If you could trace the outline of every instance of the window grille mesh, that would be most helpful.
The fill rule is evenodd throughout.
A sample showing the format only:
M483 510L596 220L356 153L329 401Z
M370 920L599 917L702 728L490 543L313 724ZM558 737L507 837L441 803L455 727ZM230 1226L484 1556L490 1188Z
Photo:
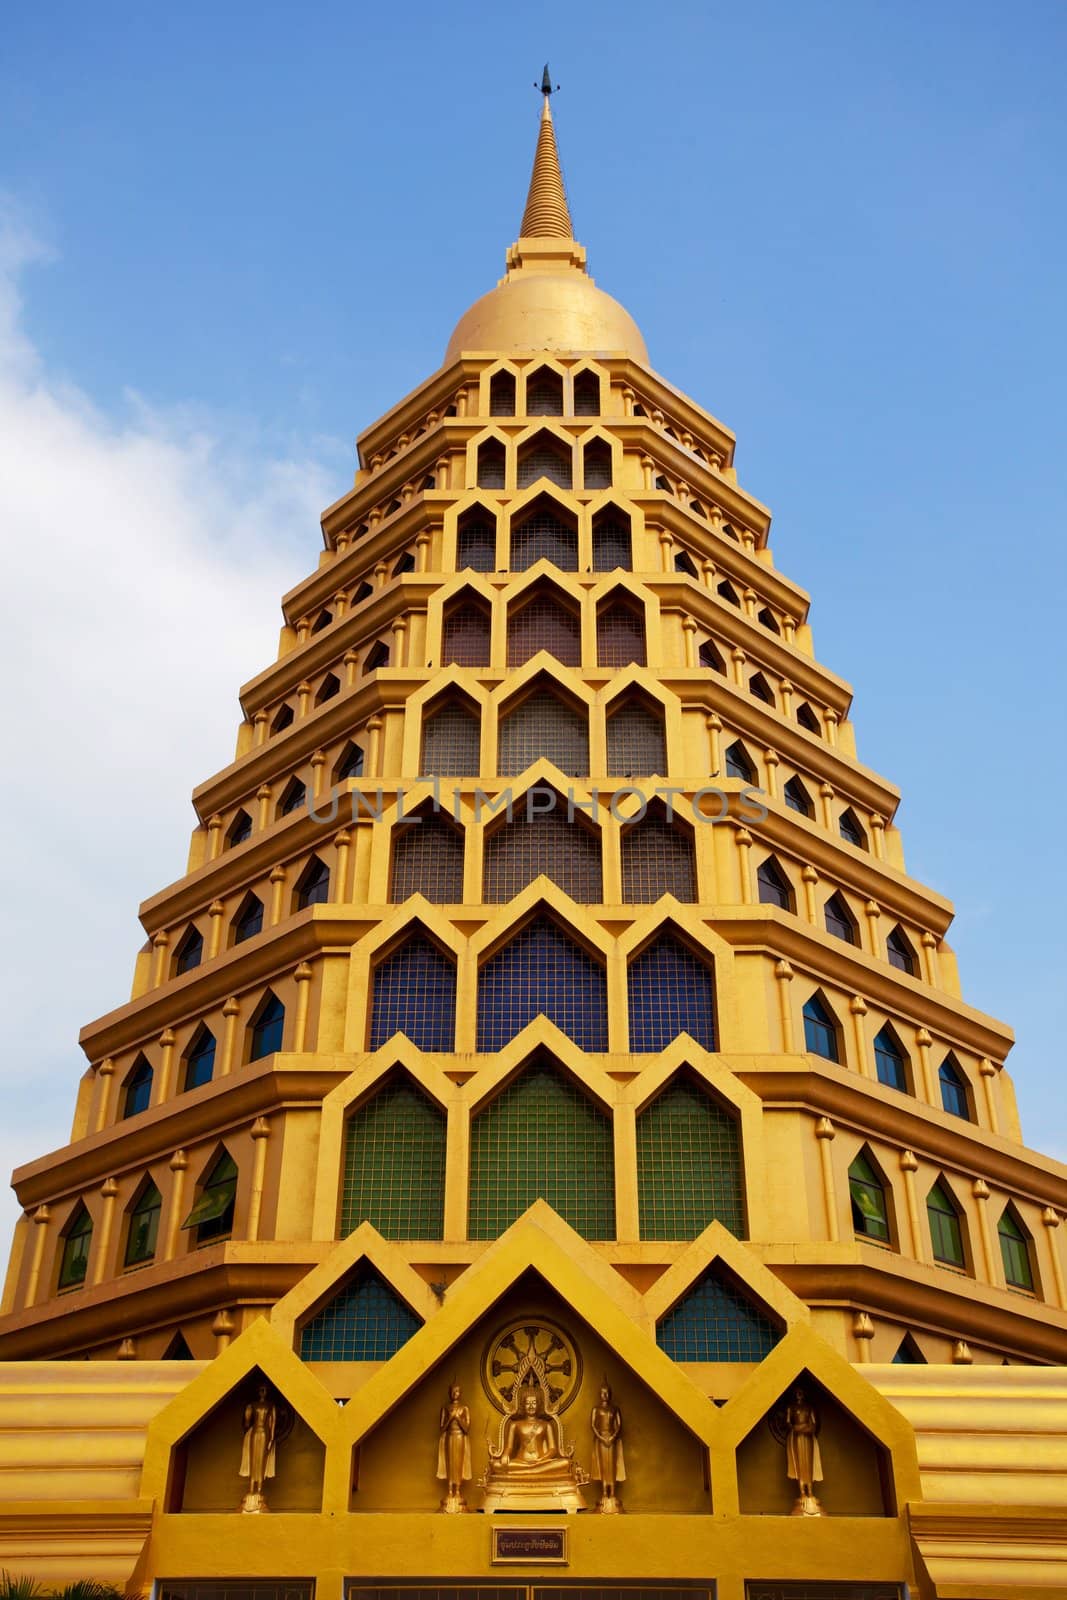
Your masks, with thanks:
M409 1079L399 1077L384 1086L355 1112L346 1125L341 1208L341 1236L346 1236L367 1220L388 1240L439 1239L443 1237L446 1130L445 1117Z
M484 848L484 900L489 903L501 903L515 896L538 875L544 873L579 904L599 904L603 900L600 837L576 819L569 823L565 807L559 800L555 811L526 820L521 814L486 836Z
M630 528L628 522L616 517L600 517L594 524L592 540L594 572L607 572L618 568L628 571L632 569L632 544Z
M372 1268L364 1266L348 1284L307 1323L301 1334L300 1353L304 1361L364 1361L389 1359L421 1326L419 1320Z
M517 775L543 756L568 776L585 777L589 772L588 726L585 714L576 711L545 688L534 691L500 722L498 767L501 775Z
M745 1600L903 1600L903 1590L896 1583L810 1582L753 1581L745 1582Z
M478 517L466 520L457 532L457 570L471 569L480 572L493 572L496 568L496 524L487 518Z
M524 663L543 648L565 665L577 666L581 665L581 626L579 617L565 605L548 596L541 595L533 598L512 613L508 630L508 666L517 666Z
M421 766L423 775L454 776L476 776L480 770L480 724L477 716L457 704L447 704L427 718L424 724Z
M738 1238L745 1237L740 1142L736 1120L697 1085L684 1078L673 1080L637 1118L637 1161L641 1239L681 1240L694 1238L716 1219Z
M585 1238L603 1240L615 1237L613 1133L610 1118L590 1102L570 1080L544 1063L532 1064L473 1119L471 1126L469 1236L473 1239L495 1239L538 1198L542 1198Z
M445 617L442 640L442 667L453 663L465 666L487 666L490 661L490 647L491 625L489 613L474 601L457 606Z
M490 381L490 414L496 416L514 416L516 407L516 385L514 376L509 372L500 371L493 375Z
M576 571L578 567L577 533L558 517L546 510L537 510L512 529L511 540L511 570L518 572L524 571L541 559L551 562L564 571Z
M478 486L487 489L503 489L505 485L505 474L506 452L503 444L495 440L487 440L478 447Z
M666 773L665 733L662 714L638 701L629 701L608 716L607 723L607 757L609 773L616 776L649 776Z
M570 455L563 448L544 443L535 442L520 450L517 482L520 489L529 487L543 477L557 486L568 489L572 489L573 471Z
M612 482L612 459L610 446L603 440L589 441L584 450L584 486L586 490L592 490L610 487Z
M653 814L624 831L621 842L623 901L629 904L653 904L662 894L670 893L683 902L693 902L697 899L694 845L691 834L685 829Z
M578 375L574 381L574 414L580 416L595 416L600 413L601 382L594 374L586 372Z
M464 836L445 819L431 812L414 821L398 825L394 830L390 899L394 902L402 902L410 895L418 893L434 904L455 904L463 901Z
M621 602L616 602L605 607L599 614L597 632L599 665L603 667L624 667L630 664L646 665L646 653L644 618L634 607Z
M526 394L527 415L561 415L563 408L563 388L561 376L545 370L540 370L528 378Z
M314 1600L314 1581L296 1578L279 1582L241 1578L237 1579L215 1579L206 1581L174 1579L161 1579L159 1587L160 1600ZM178 1359L191 1359L188 1354Z
M632 1052L649 1052L663 1050L682 1032L688 1032L697 1043L710 1050L715 1050L714 999L713 975L708 964L672 935L664 933L631 961L629 971L630 1048Z
M370 1048L375 1050L397 1032L404 1033L419 1049L450 1051L454 1050L456 987L456 976L454 963L425 937L414 935L379 963L374 971L372 989Z
M675 1361L709 1362L720 1361L758 1362L764 1360L779 1341L781 1334L769 1317L738 1289L717 1274L709 1272L657 1325L657 1344Z
M574 942L549 917L541 916L528 923L485 963L480 972L478 988L478 1051L500 1050L534 1018L542 1013L582 1049L601 1051L608 1049L606 973L600 963Z

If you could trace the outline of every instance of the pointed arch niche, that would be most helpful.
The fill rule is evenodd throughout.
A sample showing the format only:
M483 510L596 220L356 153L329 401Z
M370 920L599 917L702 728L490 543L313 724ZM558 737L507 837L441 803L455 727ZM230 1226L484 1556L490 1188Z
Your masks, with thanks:
M246 1407L255 1402L263 1385L267 1400L275 1406L279 1441L275 1454L275 1475L267 1480L264 1491L271 1512L312 1513L321 1511L326 1447L300 1413L259 1366L254 1366L241 1377L222 1399L202 1417L172 1452L168 1510L187 1514L232 1513L237 1510L248 1482L238 1476Z

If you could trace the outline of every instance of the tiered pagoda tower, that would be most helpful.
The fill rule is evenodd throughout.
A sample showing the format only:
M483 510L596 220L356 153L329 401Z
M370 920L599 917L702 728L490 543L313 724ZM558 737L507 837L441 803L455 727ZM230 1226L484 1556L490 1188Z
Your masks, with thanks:
M199 786L188 872L140 908L146 936L129 1002L89 1025L71 1143L15 1172L22 1207L0 1327L0 1475L48 1555L50 1493L3 1452L19 1408L83 1385L64 1426L82 1431L64 1498L128 1534L107 1570L187 1596L224 1577L379 1594L408 1577L460 1597L505 1580L491 1562L485 1518L440 1516L435 1417L455 1374L472 1409L476 1478L485 1419L508 1411L507 1374L528 1347L547 1357L551 1398L584 1453L591 1398L606 1373L623 1414L629 1465L621 1519L575 1518L565 1577L702 1585L725 1600L767 1595L995 1594L936 1554L1014 1501L1031 1543L1048 1521L1043 1423L992 1467L973 1440L1067 1392L1063 1231L1067 1170L1023 1145L1005 1061L1010 1031L963 1000L947 936L950 904L906 873L893 785L857 759L849 686L815 659L806 593L773 566L767 509L738 483L732 433L653 371L636 323L592 281L572 229L546 91L528 202L502 281L460 319L438 371L361 435L354 488L326 510L318 567L285 597L279 658L244 686L235 760ZM289 1409L269 1518L216 1519L237 1504L242 1382L256 1378ZM825 1517L791 1522L781 1398L799 1378L821 1417ZM112 1464L106 1392L124 1394L146 1474L128 1494L101 1490ZM964 1441L950 1466L921 1442L956 1428ZM744 1527L761 1516L759 1555Z

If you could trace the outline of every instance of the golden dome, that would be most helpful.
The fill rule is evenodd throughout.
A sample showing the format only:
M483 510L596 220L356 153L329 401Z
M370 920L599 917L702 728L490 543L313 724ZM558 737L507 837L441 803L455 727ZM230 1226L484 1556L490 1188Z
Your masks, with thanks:
M549 101L550 89L545 88L542 115L528 195L518 242L508 251L506 278L472 305L456 325L447 347L444 361L449 364L463 352L503 352L535 350L581 353L621 352L647 366L649 355L638 327L625 308L598 287L585 271L585 251L575 242L557 149Z

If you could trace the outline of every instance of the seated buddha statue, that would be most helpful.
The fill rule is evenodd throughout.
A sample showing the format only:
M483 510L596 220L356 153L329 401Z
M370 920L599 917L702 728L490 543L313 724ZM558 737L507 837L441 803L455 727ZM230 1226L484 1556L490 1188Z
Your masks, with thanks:
M516 1386L511 1411L504 1417L497 1446L488 1445L489 1463L481 1482L486 1492L484 1509L488 1514L500 1510L542 1510L575 1511L585 1508L580 1487L588 1478L573 1460L573 1446L565 1446L561 1423L540 1386Z

